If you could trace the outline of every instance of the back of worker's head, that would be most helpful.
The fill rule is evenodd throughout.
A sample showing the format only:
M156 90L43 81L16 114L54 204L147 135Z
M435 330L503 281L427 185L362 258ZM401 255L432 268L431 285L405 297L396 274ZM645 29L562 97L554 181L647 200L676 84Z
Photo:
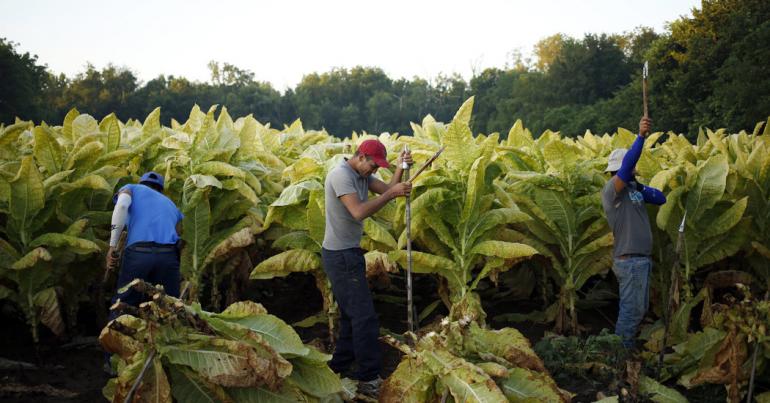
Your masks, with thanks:
M139 183L145 185L154 189L158 191L158 192L162 192L164 188L164 180L163 176L153 171L149 171L141 176Z

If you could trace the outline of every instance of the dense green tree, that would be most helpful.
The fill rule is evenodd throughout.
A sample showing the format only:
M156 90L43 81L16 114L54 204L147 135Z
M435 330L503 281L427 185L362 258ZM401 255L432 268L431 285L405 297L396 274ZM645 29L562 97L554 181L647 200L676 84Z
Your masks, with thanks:
M185 120L194 103L205 109L214 104L225 105L234 116L252 114L258 121L279 127L301 117L306 129L325 129L337 136L348 136L352 131L411 133L410 122L419 122L428 113L440 121L449 121L465 99L474 94L476 103L472 125L475 132L498 132L504 137L518 118L536 134L548 128L572 137L590 130L595 133L613 132L618 126L634 128L642 111L640 69L645 59L650 61L650 109L656 128L696 135L700 126L718 127L727 126L730 130L751 129L770 114L770 69L765 68L770 56L770 3L765 0L704 0L700 9L671 23L662 34L644 26L619 34L589 34L577 39L559 33L542 39L534 46L533 61L514 49L506 67L483 70L468 81L457 75L443 75L430 79L417 77L393 79L376 67L341 68L305 75L299 84L281 94L268 83L257 81L255 73L225 62L211 61L208 65L211 76L208 82L191 81L183 77L161 75L142 84L130 70L109 65L100 71L90 64L76 77L54 76L31 55L18 53L12 43L0 38L0 121L7 123L18 117L59 123L70 108L75 107L98 118L114 111L123 119L143 117L160 105L164 122Z
M7 123L12 123L16 117L27 119L35 118L42 119L47 118L45 101L43 94L51 78L44 65L38 64L37 56L27 53L19 53L16 49L17 44L0 37L0 122Z
M684 17L671 23L670 32L654 43L649 55L654 93L659 94L654 100L658 125L694 135L701 126L719 127L726 126L732 130L751 128L757 121L764 120L770 111L770 71L766 66L770 51L770 3L763 0L703 0L701 9L694 9L691 17Z

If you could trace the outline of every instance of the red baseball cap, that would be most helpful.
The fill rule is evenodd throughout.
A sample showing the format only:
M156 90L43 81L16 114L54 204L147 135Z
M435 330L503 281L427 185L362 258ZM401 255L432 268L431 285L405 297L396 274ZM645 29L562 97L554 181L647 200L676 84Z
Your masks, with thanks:
M363 141L359 146L357 150L359 154L366 156L371 157L379 167L388 168L390 165L387 160L387 153L384 144L380 142L381 141L373 139Z

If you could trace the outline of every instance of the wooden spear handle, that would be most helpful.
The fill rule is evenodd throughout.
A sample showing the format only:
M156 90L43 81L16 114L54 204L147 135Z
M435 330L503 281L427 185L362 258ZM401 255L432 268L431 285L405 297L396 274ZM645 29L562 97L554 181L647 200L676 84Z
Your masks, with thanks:
M437 159L440 154L444 151L445 147L446 146L442 146L430 159L425 162L414 175L409 180L410 183L413 183L414 181L419 175L421 173L434 161Z
M646 60L643 66L643 80L642 84L643 90L643 114L645 118L649 118L648 107L648 63Z

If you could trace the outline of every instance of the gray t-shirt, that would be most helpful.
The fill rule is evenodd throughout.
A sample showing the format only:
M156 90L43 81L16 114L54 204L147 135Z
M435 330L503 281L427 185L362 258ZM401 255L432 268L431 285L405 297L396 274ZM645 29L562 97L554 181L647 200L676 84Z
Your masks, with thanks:
M615 192L613 180L611 179L605 185L602 191L602 203L609 225L613 232L614 238L614 257L630 254L650 255L652 250L652 233L643 195L635 189L634 183L625 186L619 193Z
M325 182L325 233L322 246L328 250L339 250L359 247L363 232L363 223L354 218L339 198L344 195L355 193L362 202L368 201L370 177L362 177L349 165L346 158L341 164L331 170L327 175Z

